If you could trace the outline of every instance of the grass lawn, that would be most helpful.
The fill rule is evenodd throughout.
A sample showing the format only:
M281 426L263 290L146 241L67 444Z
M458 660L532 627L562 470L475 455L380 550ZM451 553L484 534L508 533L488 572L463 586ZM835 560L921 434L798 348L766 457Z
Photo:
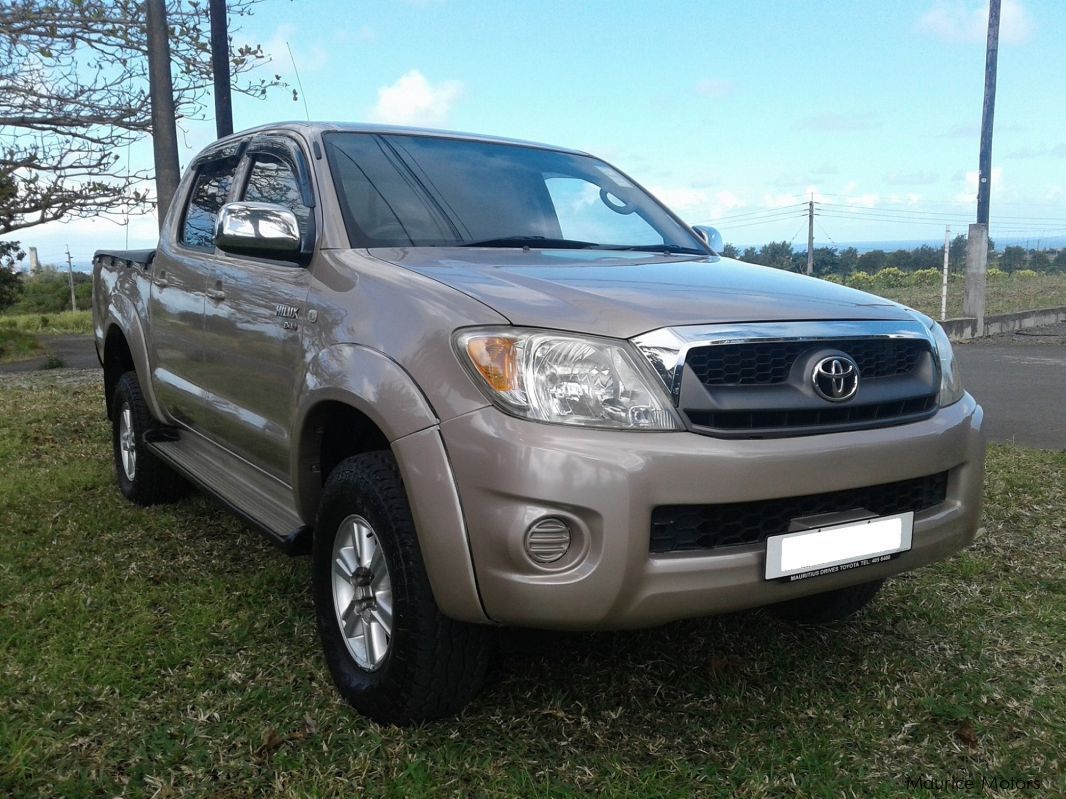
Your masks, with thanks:
M37 314L0 315L0 363L19 361L42 355L45 351L38 339L39 335L79 334L92 335L91 311L76 311L67 311L59 313Z
M1052 796L1065 789L1066 715L1066 455L998 446L990 450L985 536L958 557L892 581L865 616L833 629L797 629L757 612L679 623L655 630L622 634L530 636L501 656L495 680L461 718L405 730L379 727L350 712L333 691L313 630L307 560L282 556L211 501L198 496L172 506L143 510L123 501L113 482L109 439L98 383L64 371L27 378L0 377L0 698L0 797L26 797L637 796ZM908 786L907 779L1039 780L1041 789L941 790Z
M31 333L52 335L57 334L92 334L91 310L80 311L66 311L55 313L37 313L0 315L0 334L9 330L14 330Z
M42 349L35 335L21 330L0 326L0 363L23 360L40 354Z
M988 282L986 296L986 316L1026 310L1066 306L1066 274L1053 275L1040 275L1034 278L1008 277ZM871 289L872 292L912 307L936 319L940 320L941 288L939 284L934 287L922 287L912 286L893 289ZM958 278L949 282L947 314L948 318L963 316L963 302L965 294L965 282Z

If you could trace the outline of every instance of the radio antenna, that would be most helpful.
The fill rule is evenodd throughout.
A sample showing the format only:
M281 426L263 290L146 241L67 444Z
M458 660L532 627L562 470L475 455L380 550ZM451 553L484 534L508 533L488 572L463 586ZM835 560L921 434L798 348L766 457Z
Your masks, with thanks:
M288 51L300 93L301 98L304 106L306 119L310 122L310 116L306 96L291 48L287 40L286 42L286 47Z

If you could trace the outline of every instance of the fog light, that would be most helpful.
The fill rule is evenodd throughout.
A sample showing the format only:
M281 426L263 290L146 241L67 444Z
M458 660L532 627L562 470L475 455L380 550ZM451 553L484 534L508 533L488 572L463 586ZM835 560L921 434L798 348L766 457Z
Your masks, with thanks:
M571 545L572 537L569 525L562 519L549 517L540 520L531 525L525 536L525 548L528 555L533 561L542 564L548 564L556 562L566 555Z

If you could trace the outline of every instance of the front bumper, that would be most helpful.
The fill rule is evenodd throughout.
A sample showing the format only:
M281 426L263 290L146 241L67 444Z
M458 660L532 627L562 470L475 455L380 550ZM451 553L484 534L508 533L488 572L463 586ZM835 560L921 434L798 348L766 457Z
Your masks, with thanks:
M447 421L440 426L463 506L479 591L487 615L495 622L519 626L585 630L649 626L677 619L739 610L881 578L944 558L972 541L979 522L983 478L984 446L981 407L969 396L922 422L874 430L766 440L723 440L686 432L656 433L620 432L542 424L512 418L490 407ZM896 481L949 471L946 502L915 515L912 550L883 563L791 583L764 581L765 544L752 544L710 552L649 554L652 509L660 505L743 502L822 493ZM522 538L530 524L543 516L564 517L575 531L576 557L568 556L559 569L535 565L525 554Z

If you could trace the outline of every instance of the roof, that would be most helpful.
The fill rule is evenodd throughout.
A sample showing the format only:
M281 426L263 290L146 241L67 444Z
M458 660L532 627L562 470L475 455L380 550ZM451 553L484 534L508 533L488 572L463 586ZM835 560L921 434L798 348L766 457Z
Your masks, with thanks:
M205 150L225 145L230 140L242 139L250 134L274 131L286 131L298 134L308 139L316 138L325 133L336 132L369 133L444 138L521 146L558 151L581 155L588 155L582 151L540 143L510 138L454 131L400 126L360 123L309 121L285 121L258 126L237 132L208 146Z

